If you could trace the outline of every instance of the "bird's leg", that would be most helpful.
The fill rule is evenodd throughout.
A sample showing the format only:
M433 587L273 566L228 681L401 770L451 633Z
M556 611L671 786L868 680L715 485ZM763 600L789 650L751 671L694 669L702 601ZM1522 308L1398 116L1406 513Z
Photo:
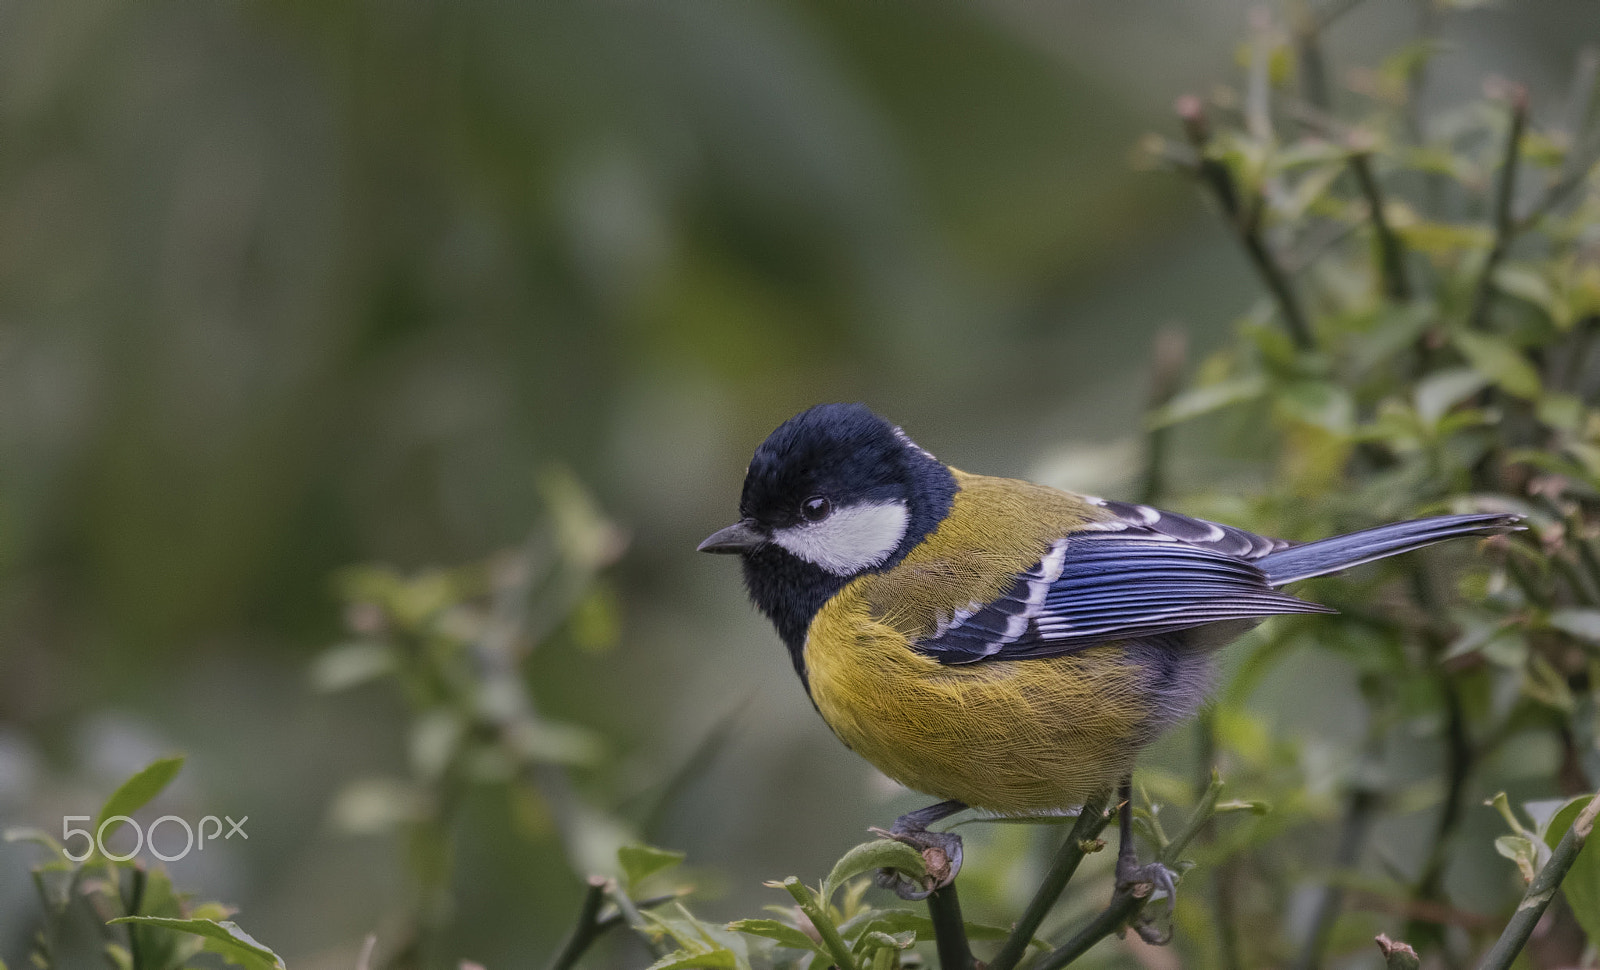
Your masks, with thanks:
M1147 895L1158 889L1166 893L1166 908L1169 921L1173 912L1176 893L1173 872L1158 861L1143 865L1139 864L1132 831L1132 787L1130 774L1120 782L1118 795L1119 837L1120 843L1115 871L1117 891L1143 895ZM1164 944L1171 937L1158 934L1153 938L1144 931L1148 928L1139 924L1135 928L1146 942Z
M926 885L892 869L879 869L874 880L881 887L894 890L902 899L923 900L935 891L951 884L960 870L962 862L962 842L960 836L953 833L928 831L927 826L966 809L967 804L954 800L947 800L904 815L898 818L889 830L873 829L874 833L906 844L921 852L932 884Z

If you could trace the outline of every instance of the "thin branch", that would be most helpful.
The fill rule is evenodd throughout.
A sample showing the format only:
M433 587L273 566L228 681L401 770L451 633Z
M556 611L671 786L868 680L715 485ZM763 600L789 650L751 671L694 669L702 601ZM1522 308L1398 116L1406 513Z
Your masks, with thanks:
M1331 0L1313 11L1311 29L1318 33L1325 31L1335 22L1361 4L1364 0Z
M144 900L147 878L147 873L142 865L135 864L131 869L130 878L130 892L126 904L127 915L134 916L140 915ZM142 970L144 963L142 949L139 944L140 939L136 926L129 925L128 941L129 963L131 970Z
M1469 327L1482 330L1488 323L1488 313L1495 291L1493 277L1503 260L1516 233L1516 223L1512 211L1515 183L1521 151L1521 143L1528 117L1528 102L1526 89L1516 85L1509 91L1510 111L1506 144L1495 199L1493 215L1494 239L1479 277L1468 321Z
M999 952L988 964L989 970L1012 970L1021 959L1039 927L1055 904L1086 854L1099 849L1098 836L1109 820L1108 797L1089 800L1083 807L1072 829L1057 852L1043 881Z
M1344 813L1335 854L1334 867L1336 871L1353 868L1358 861L1381 801L1378 794L1367 785L1358 772ZM1320 965L1334 926L1343 908L1344 890L1337 880L1330 879L1322 888L1313 911L1312 925L1294 964L1297 970L1312 970ZM1383 733L1376 721L1378 713L1370 712L1367 737L1364 743L1364 763L1370 764L1377 759Z
M1421 962L1415 949L1404 942L1391 940L1386 934L1380 934L1374 940L1385 959L1385 964L1388 970L1418 970Z
M548 970L570 970L600 933L598 916L606 898L607 879L591 875L574 927L563 946L549 964Z
M606 894L617 908L620 921L626 923L650 951L658 958L665 956L668 950L643 916L639 905L635 903L615 880L605 880L604 887ZM841 968L841 970L853 970L853 968Z
M1074 961L1107 936L1131 926L1140 932L1141 937L1148 940L1138 919L1149 898L1150 887L1140 884L1117 887L1108 906L1065 942L1040 959L1030 970L1058 970ZM1170 869L1175 869L1188 845L1197 837L1214 814L1223 783L1213 770L1211 781L1183 828L1160 851L1156 861ZM1124 803L1118 811L1131 811L1131 804Z
M1508 970L1529 939L1560 884L1583 848L1600 814L1600 794L1596 794L1574 821L1554 850L1550 858L1531 882L1513 917L1481 965L1479 970Z
M1074 961L1107 936L1122 929L1135 917L1145 904L1145 899L1119 889L1114 895L1110 905L1066 942L1043 958L1032 970L1059 970Z
M1428 655L1424 665L1446 711L1446 791L1421 874L1410 895L1410 902L1420 904L1436 903L1442 899L1442 883L1449 852L1463 816L1465 794L1474 768L1475 754L1467 725L1465 706L1458 685L1442 661L1450 646L1446 633L1434 626L1425 626L1419 631ZM1440 600L1425 557L1411 561L1408 576L1416 602L1430 616L1444 616L1445 606ZM1424 947L1444 942L1442 928L1414 915L1406 926L1406 936Z
M634 906L641 913L655 908L668 902L682 899L688 890L678 892L663 894L637 901ZM619 910L600 918L597 922L597 936L624 924L627 919L626 915Z
M975 963L966 934L956 887L953 883L932 893L927 900L930 917L934 925L936 948L942 970L973 970Z
M1589 175L1600 152L1600 126L1585 137L1590 112L1600 74L1600 48L1590 46L1583 49L1578 55L1568 93L1563 125L1568 141L1567 151L1557 175L1531 209L1517 220L1517 232L1525 231L1562 202Z
M1286 328L1298 349L1314 350L1315 342L1305 314L1287 276L1267 247L1260 228L1261 204L1259 200L1247 210L1243 205L1231 174L1226 166L1205 152L1210 136L1201 100L1192 95L1179 98L1176 108L1186 136L1199 158L1196 175L1212 192L1240 243L1277 303Z
M1600 79L1600 47L1588 46L1580 51L1575 62L1573 77L1570 83L1563 126L1567 133L1571 144L1575 146L1587 125L1597 83Z
M849 947L843 940L826 910L826 906L811 889L803 884L796 878L790 877L784 881L783 885L810 921L834 962L837 970L857 970L854 958ZM967 970L966 967L950 967L945 970Z
M1411 290L1405 267L1405 252L1403 244L1388 222L1380 186L1373 171L1370 153L1358 151L1350 157L1349 165L1367 205L1375 235L1384 294L1393 301L1410 300Z
M1307 6L1298 6L1293 15L1293 35L1299 69L1299 84L1301 93L1307 102L1324 111L1329 109L1331 102L1325 59L1322 52L1321 34L1326 24L1318 12Z
M1152 351L1150 390L1146 413L1153 413L1168 404L1180 389L1187 355L1187 335L1179 325L1164 326L1157 334ZM1165 474L1172 426L1165 424L1151 427L1146 436L1144 473L1139 501L1146 504L1154 504L1160 501L1165 484Z

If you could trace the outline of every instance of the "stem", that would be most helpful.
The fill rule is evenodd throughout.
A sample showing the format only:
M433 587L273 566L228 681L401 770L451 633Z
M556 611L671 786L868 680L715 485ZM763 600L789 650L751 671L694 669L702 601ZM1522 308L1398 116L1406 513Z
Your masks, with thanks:
M1459 690L1447 671L1436 667L1434 679L1446 705L1447 787L1441 813L1435 828L1429 855L1422 874L1410 897L1414 903L1436 902L1442 898L1442 884L1448 849L1460 824L1463 798L1472 771L1473 753L1471 740L1467 732L1464 709ZM1414 917L1407 926L1406 936L1421 943L1440 942L1442 938L1438 927Z
M1420 961L1416 950L1405 942L1392 940L1385 934L1378 934L1375 941L1385 959L1385 964L1388 970L1418 970Z
M1334 870L1349 869L1356 864L1380 803L1379 795L1369 788L1358 769L1344 815L1334 861ZM1321 964L1322 956L1342 909L1344 898L1344 889L1331 880L1321 887L1321 894L1315 907L1311 930L1307 936L1294 964L1297 970L1313 970ZM1369 765L1377 760L1384 732L1379 722L1379 712L1372 709L1376 701L1369 693L1368 731L1364 744L1363 765Z
M1108 906L1063 944L1044 957L1029 970L1058 970L1075 960L1103 938L1128 926L1135 926L1143 939L1150 940L1135 923L1149 898L1148 887L1137 885L1117 887ZM1204 828L1214 814L1223 785L1214 770L1210 782L1183 828L1160 851L1157 862L1173 870L1187 846ZM1132 811L1131 801L1120 806L1119 811Z
M1354 863L1364 842L1379 802L1376 794L1363 788L1352 793L1343 824L1336 859L1336 868L1345 868ZM1295 966L1301 970L1311 970L1320 965L1322 955L1342 909L1344 891L1342 887L1331 883L1324 887L1313 921L1313 926Z
M1561 168L1554 182L1547 187L1543 195L1528 213L1518 219L1517 231L1524 230L1557 206L1583 181L1593 161L1591 157L1600 147L1600 130L1585 138L1585 130L1600 68L1600 48L1589 47L1579 52L1568 97L1564 125L1570 142Z
M1211 871L1210 896L1218 957L1217 965L1225 967L1241 967L1237 925L1235 884L1238 873L1237 860L1231 855L1218 861ZM1202 768L1195 781L1196 799L1204 798L1215 775L1216 753L1216 724L1215 707L1207 706L1197 718L1196 762ZM1214 818L1199 832L1199 838L1208 845L1216 840L1216 824Z
M937 951L942 970L973 970L975 963L966 934L956 887L953 883L932 893L927 900L930 917L934 925Z
M1072 829L1057 852L1046 875L1026 909L999 952L988 964L988 970L1012 970L1024 955L1037 930L1057 901L1088 851L1097 850L1096 838L1109 820L1107 809L1108 797L1104 796L1085 802Z
M1152 353L1150 394L1147 413L1153 413L1168 404L1180 389L1185 360L1187 356L1187 340L1185 332L1177 326L1163 327L1156 336ZM1164 486L1171 427L1164 425L1149 429L1146 439L1144 475L1139 500L1147 505L1159 502Z
M1411 290L1405 267L1405 254L1403 244L1388 223L1380 187L1372 168L1370 155L1364 152L1351 155L1350 168L1367 204L1375 234L1384 292L1392 300L1401 301L1410 300Z
M1479 970L1508 970L1528 940L1563 879L1583 848L1600 812L1600 794L1596 794L1590 801L1555 848L1550 858L1531 882L1513 917L1481 965Z
M644 918L639 907L615 880L607 880L604 885L606 893L618 910L618 917L629 926L654 956L658 958L665 956L669 952ZM842 970L853 970L853 968L842 968Z
M1327 111L1331 103L1325 62L1320 42L1323 19L1307 6L1299 6L1295 11L1293 32L1297 55L1300 91L1306 101L1320 110Z
M790 877L784 881L783 885L813 925L839 970L857 970L852 953L815 893L796 878ZM945 933L938 933L941 959L945 956ZM970 952L967 965L952 965L945 970L966 970L970 963ZM955 906L957 927L960 927L959 907ZM961 938L964 946L965 940L963 927ZM930 911L934 908L930 896Z
M588 885L575 926L562 948L550 963L548 970L569 970L578 960L600 933L598 917L606 895L606 879L592 875L588 880Z
M1427 903L1443 900L1442 885L1448 850L1454 839L1463 814L1463 801L1474 766L1474 749L1468 729L1464 703L1458 685L1441 662L1449 643L1438 629L1428 625L1421 631L1428 653L1425 665L1446 710L1446 767L1447 789L1422 873L1410 896L1413 903ZM1440 602L1425 559L1420 557L1412 562L1409 577L1416 601L1429 616L1443 615L1444 605ZM1443 943L1441 928L1414 916L1407 924L1406 937L1424 946Z
M1073 962L1103 938L1119 930L1135 917L1144 904L1145 897L1135 897L1132 893L1118 890L1108 906L1069 940L1043 958L1032 970L1057 970Z
M129 899L125 902L127 915L134 916L140 915L146 886L147 874L143 866L135 864L131 870ZM132 970L142 970L144 962L139 941L138 927L130 924L128 938L129 962Z
M1332 0L1313 12L1312 27L1315 32L1319 33L1325 30L1360 4L1363 0Z
M669 893L637 901L633 904L636 910L641 916L643 912L683 897L683 893ZM618 926L623 925L626 920L626 915L619 910L599 919L596 924L596 937Z
M1186 136L1200 159L1196 174L1210 188L1240 243L1275 299L1287 329L1297 348L1304 350L1314 349L1315 342L1306 318L1287 276L1267 248L1260 231L1259 202L1248 212L1243 208L1231 174L1225 165L1206 154L1209 132L1201 101L1192 95L1179 98L1176 107Z
M1510 93L1510 118L1505 151L1495 198L1493 217L1494 238L1479 278L1468 320L1469 327L1482 330L1487 324L1488 313L1494 293L1493 275L1503 260L1516 231L1516 224L1511 211L1522 138L1528 115L1528 101L1525 89L1516 86Z

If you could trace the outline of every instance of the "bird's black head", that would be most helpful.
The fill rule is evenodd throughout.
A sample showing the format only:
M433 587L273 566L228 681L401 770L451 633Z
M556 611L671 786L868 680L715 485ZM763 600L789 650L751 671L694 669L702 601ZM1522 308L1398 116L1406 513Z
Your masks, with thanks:
M740 505L741 521L710 536L699 549L742 555L746 583L756 604L773 621L792 654L797 670L805 677L802 654L806 629L819 607L855 575L892 567L947 515L956 487L951 471L891 424L860 404L827 404L814 407L786 421L758 448L747 473Z

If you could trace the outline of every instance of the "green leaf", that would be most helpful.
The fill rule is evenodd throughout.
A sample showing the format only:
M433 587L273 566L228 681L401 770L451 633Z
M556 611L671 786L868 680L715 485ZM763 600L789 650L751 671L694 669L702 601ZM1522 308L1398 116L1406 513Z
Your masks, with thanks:
M1552 611L1547 618L1548 625L1553 628L1590 643L1600 644L1600 609L1563 608Z
M1397 225L1394 230L1407 247L1431 255L1449 255L1459 251L1485 248L1492 243L1493 235L1488 227L1473 225L1455 225L1433 222L1420 221L1408 224Z
M10 843L29 842L42 846L58 857L64 858L62 846L49 834L41 829L30 827L5 828L3 835L3 841Z
M193 955L202 950L202 940L192 935L173 933L156 926L130 926L130 947L140 955L140 966L144 968L176 968L185 966ZM188 912L167 875L160 867L147 870L137 915L154 917L226 919L230 914L225 910L214 916L200 906Z
M121 826L120 822L101 830L106 820L118 816L129 816L147 804L163 791L182 769L185 760L184 756L180 755L154 761L128 779L107 799L95 821L95 832L102 844Z
M685 853L635 844L621 846L617 851L617 858L630 889L651 876L669 869L681 863L686 857Z
M1193 419L1233 405L1256 399L1265 393L1268 386L1264 376L1257 374L1186 390L1173 398L1168 404L1152 413L1148 419L1151 428L1159 428Z
M797 928L781 921L772 919L744 919L728 924L728 929L745 934L774 940L781 946L825 953L818 943Z
M1591 940L1600 940L1600 851L1593 843L1593 835L1580 853L1560 885L1566 895L1572 912ZM1566 833L1578 815L1587 805L1592 796L1580 796L1570 800L1553 815L1543 834L1544 841L1552 850Z
M183 919L149 916L132 916L109 920L112 924L125 923L164 928L204 938L203 950L219 955L228 962L249 970L285 970L284 963L275 952L257 941L231 921L216 921L205 919Z
M1493 277L1496 288L1502 292L1527 302L1541 309L1554 320L1558 318L1559 311L1555 294L1549 282L1532 267L1527 265L1504 265L1497 269Z
M1488 384L1488 379L1476 370L1469 368L1453 368L1430 374L1418 383L1413 393L1414 406L1419 416L1429 426L1435 425L1451 408L1480 391Z
M34 868L31 874L37 893L47 909L59 913L64 911L70 903L79 870L73 865L59 859Z
M1540 420L1556 429L1575 434L1580 434L1587 414L1583 400L1576 395L1563 392L1553 391L1545 393L1539 400L1537 413Z
M506 735L506 743L527 761L553 764L576 765L592 764L600 759L604 751L604 746L599 736L589 730L573 725L540 719L525 719L517 723Z
M918 939L930 940L934 938L934 926L930 917L910 911L897 909L872 911L859 915L847 921L839 927L841 934L848 937L871 932L894 934L911 931L916 933ZM1010 928L975 922L964 923L969 940L1003 940L1009 937ZM1031 944L1037 947L1048 948L1048 942L1036 938Z
M688 970L688 968L708 968L708 970L734 970L737 966L737 957L732 951L725 948L719 948L702 953L692 953L682 950L671 953L650 965L646 970Z
M1347 390L1331 382L1316 380L1302 380L1289 383L1282 387L1276 400L1284 415L1297 422L1326 430L1335 434L1348 434L1354 422L1355 406Z
M329 693L341 691L371 681L394 670L394 661L390 650L382 644L374 641L358 641L335 646L325 651L313 661L310 676L314 689Z
M1271 814L1272 808L1270 803L1260 800L1231 800L1224 802L1218 802L1214 808L1214 814L1221 814L1239 812L1243 812L1258 816L1265 816Z
M875 930L860 935L852 950L858 954L864 954L871 950L886 948L896 950L905 950L916 943L917 935L913 930L893 935Z
M1539 396L1542 384L1538 372L1522 353L1503 338L1489 334L1463 330L1455 333L1453 338L1455 345L1477 371L1510 394L1531 400Z
M1535 853L1533 843L1528 837L1520 835L1503 835L1496 838L1494 844L1497 852L1505 858L1513 860L1533 860Z
M822 901L828 901L842 884L860 874L883 868L897 869L919 879L925 878L927 873L922 855L915 849L903 843L887 839L881 839L855 846L839 859L822 884Z

